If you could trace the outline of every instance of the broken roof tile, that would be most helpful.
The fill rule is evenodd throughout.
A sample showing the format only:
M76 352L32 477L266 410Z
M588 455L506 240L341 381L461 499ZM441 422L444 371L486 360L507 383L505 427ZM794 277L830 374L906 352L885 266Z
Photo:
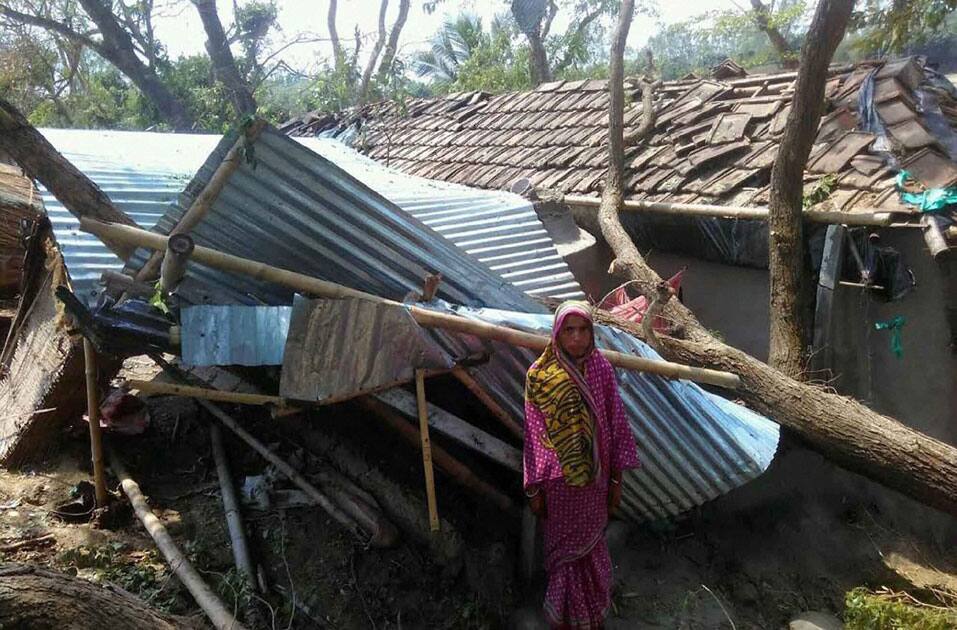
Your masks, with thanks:
M872 143L875 138L873 134L861 132L847 132L818 155L813 161L809 160L807 168L810 172L831 173L836 173L842 170L850 161L854 157Z
M745 130L747 125L751 119L751 115L746 113L724 113L717 116L707 136L706 142L709 144L720 144L738 140L744 136Z
M708 146L697 150L688 155L688 159L695 168L699 168L712 163L718 160L727 159L733 155L746 151L750 146L750 142L746 140L714 146Z
M951 161L934 149L926 149L917 153L904 162L902 166L914 177L928 188L940 188L954 185L957 181L957 166Z
M912 150L925 147L935 143L935 140L925 128L915 119L887 127L888 132L895 140L908 149Z

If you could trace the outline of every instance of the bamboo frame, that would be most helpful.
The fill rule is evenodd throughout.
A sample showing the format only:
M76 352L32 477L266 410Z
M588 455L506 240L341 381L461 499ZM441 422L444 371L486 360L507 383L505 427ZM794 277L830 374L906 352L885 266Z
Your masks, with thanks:
M274 405L281 408L285 408L289 406L286 399L277 396L225 391L185 385L130 379L125 381L125 386L147 394L180 396L219 402L253 405Z
M83 342L89 431L94 479L96 503L96 507L105 507L109 501L109 496L106 485L103 456L102 440L99 422L99 406L96 361L96 354L92 343L84 337Z
M219 425L211 422L209 429L211 446L221 490L221 496L226 521L231 543L235 566L252 590L256 590L257 579L239 507L239 503L230 471L221 429Z
M177 546L164 526L151 510L137 483L132 479L115 452L110 450L110 466L119 480L122 489L129 499L137 517L154 541L172 570L187 589L212 623L214 627L220 630L246 630L246 626L239 622L204 581Z
M424 371L416 369L415 373L416 395L422 456L431 531L436 532L440 530L440 524L437 505L431 447L429 434L428 411L425 394Z
M527 348L541 352L550 338L430 310L417 306L410 306L330 282L196 245L192 258L199 263L223 270L282 285L303 293L330 299L354 298L407 308L419 325L456 331ZM653 360L608 350L600 350L614 366L651 373L670 378L682 378L732 389L740 386L740 377L727 372L687 366L660 360ZM140 229L85 218L80 220L80 228L101 238L109 238L156 250L165 250L167 237Z
M728 206L705 204L654 202L639 200L625 200L622 205L622 211L649 212L674 215L695 216L768 221L769 208L761 206ZM893 219L892 213L875 209L850 212L815 210L803 210L803 216L806 220L819 223L864 226L889 226ZM566 204L579 207L598 208L600 204L600 198L577 195L565 195L562 200Z

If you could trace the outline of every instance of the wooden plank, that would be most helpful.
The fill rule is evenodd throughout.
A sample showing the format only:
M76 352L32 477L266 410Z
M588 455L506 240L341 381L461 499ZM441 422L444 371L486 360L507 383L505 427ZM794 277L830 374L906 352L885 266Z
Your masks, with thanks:
M522 473L522 453L516 448L490 435L452 414L430 403L426 403L428 426L458 443L518 473ZM409 417L416 417L418 412L416 397L403 389L393 389L374 395L381 401Z
M436 532L440 530L440 522L437 509L437 502L434 481L434 472L432 463L431 446L429 435L428 408L425 395L424 371L417 369L415 374L416 392L416 402L424 472L430 523L430 530Z

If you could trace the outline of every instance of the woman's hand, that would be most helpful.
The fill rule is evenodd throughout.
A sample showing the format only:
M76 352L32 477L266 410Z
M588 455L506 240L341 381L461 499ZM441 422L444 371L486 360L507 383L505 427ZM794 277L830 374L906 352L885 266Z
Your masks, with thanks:
M612 472L609 483L608 498L608 510L609 514L615 512L619 506L621 499L622 490L621 481L621 471Z
M539 487L533 491L536 493L532 496L528 497L529 505L530 508L535 515L544 518L546 515L546 508L544 491Z

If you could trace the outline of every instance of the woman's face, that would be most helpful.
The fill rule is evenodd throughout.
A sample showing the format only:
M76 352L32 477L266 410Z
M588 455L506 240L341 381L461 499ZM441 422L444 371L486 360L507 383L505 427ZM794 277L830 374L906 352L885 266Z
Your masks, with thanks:
M572 358L576 360L583 359L592 346L592 326L588 320L578 315L569 315L564 320L558 334L558 342L562 349Z

